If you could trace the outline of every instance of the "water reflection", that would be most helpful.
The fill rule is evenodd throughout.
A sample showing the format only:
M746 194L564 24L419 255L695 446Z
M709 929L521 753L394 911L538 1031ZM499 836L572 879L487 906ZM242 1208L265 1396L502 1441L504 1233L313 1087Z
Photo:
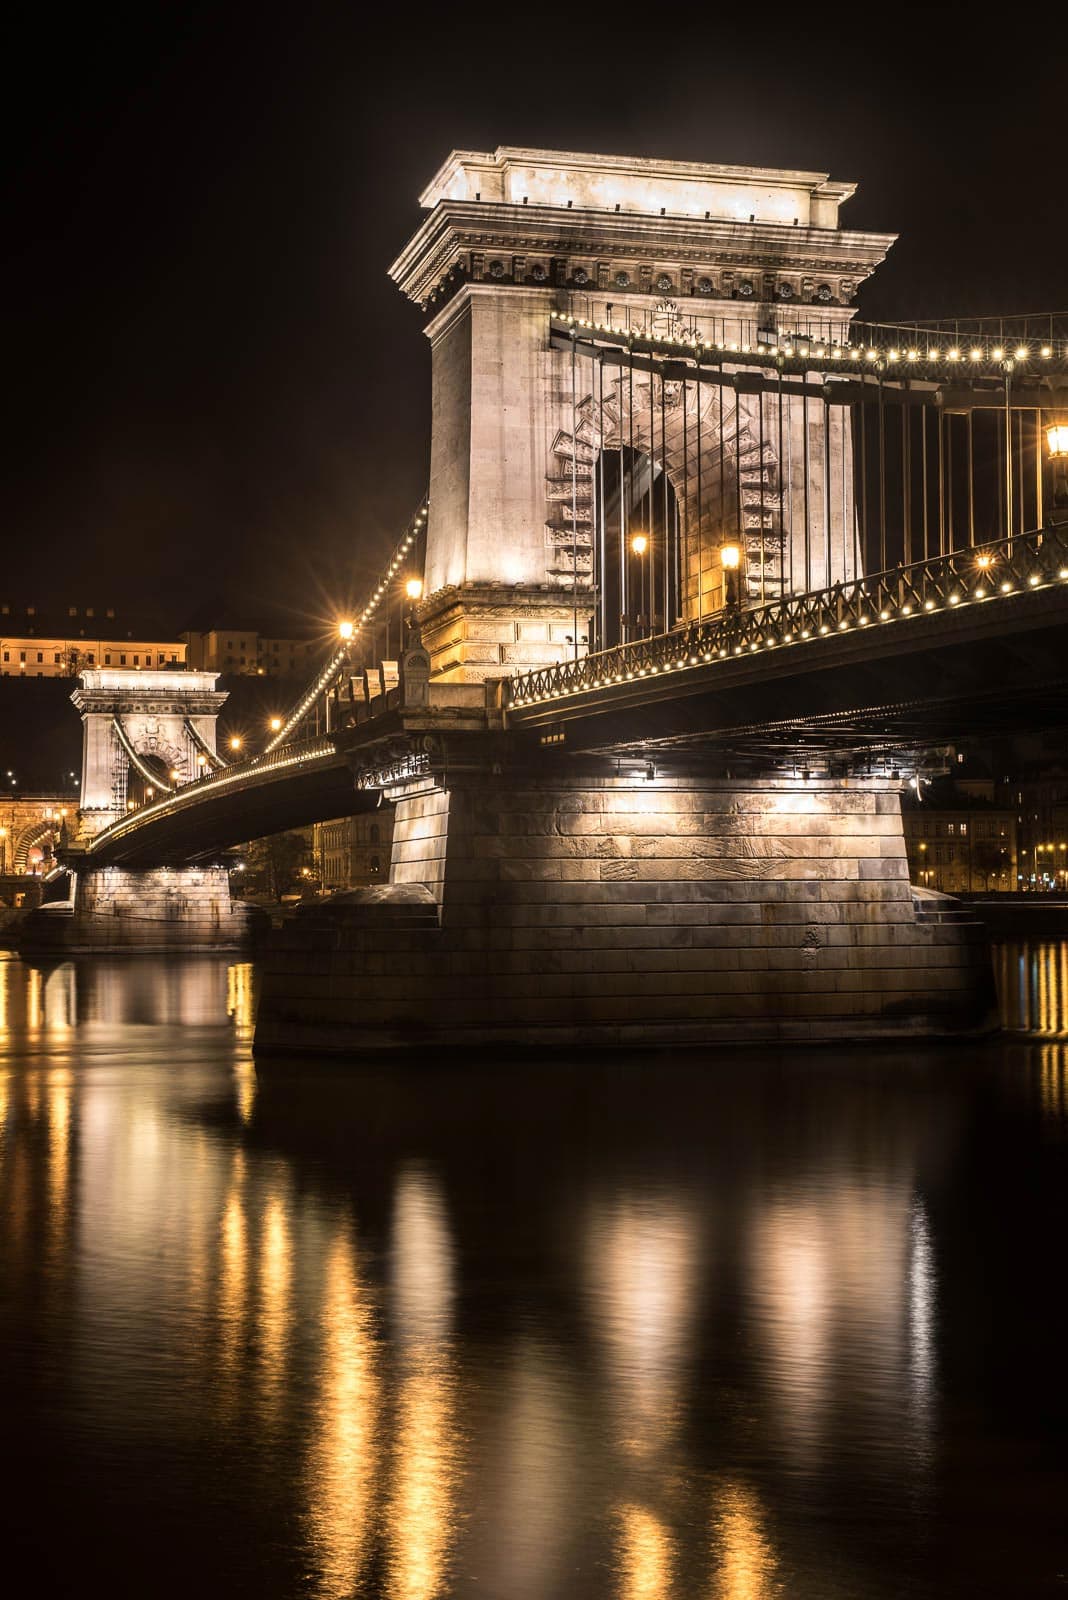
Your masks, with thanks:
M308 1476L310 1538L320 1575L317 1592L327 1600L343 1600L354 1593L375 1539L374 1496L378 1471L381 1388L378 1346L371 1295L361 1279L355 1246L348 1230L342 1227L327 1258L321 1318L323 1345L317 1420Z
M689 1351L689 1337L696 1306L698 1255L695 1221L676 1201L646 1198L639 1201L622 1200L609 1207L596 1207L588 1223L587 1276L595 1322L605 1346L622 1446L631 1453L646 1458L670 1437L679 1420L680 1386Z
M262 1214L259 1239L259 1295L257 1330L261 1354L260 1373L265 1402L264 1411L267 1420L276 1420L285 1398L285 1367L290 1317L290 1280L292 1267L289 1212L280 1193L274 1192L269 1195Z
M24 963L10 951L0 951L0 1039L14 1029L22 1042L90 1023L105 1025L219 1025L231 1017L236 1039L251 1044L255 999L254 969L248 962L227 962L215 956L185 956L164 962L156 958L79 959L41 966Z
M994 946L994 963L1003 1022L1006 1027L1033 1035L1068 1039L1068 941L1008 941Z
M765 1516L755 1493L737 1483L725 1483L715 1494L712 1516L712 1548L713 1578L710 1594L713 1600L770 1600L781 1591L776 1579L777 1563L773 1548L765 1530Z
M672 1593L672 1552L670 1535L661 1520L646 1508L634 1505L624 1505L619 1510L620 1544L618 1566L623 1600L661 1600Z
M472 1593L518 1600L797 1600L1041 1592L1030 1577L1056 1571L1065 1478L1057 1458L1059 1327L1047 1314L1048 1268L1068 1191L1063 1164L1068 1046L1053 1039L974 1047L599 1061L354 1063L347 1074L256 1074L247 1055L254 976L239 964L111 964L105 977L69 963L45 973L0 960L0 1362L12 1459L48 1461L49 1494L32 1475L9 1491L0 1516L10 1557L52 1549L62 1581L37 1583L40 1593L94 1587L121 1541L133 1587L168 1599L210 1582L222 1592L418 1600ZM1039 1026L1060 1015L1062 961L1027 951L1026 969L1048 973ZM50 1539L56 1503L85 1519L69 1542Z
M459 1457L456 1409L456 1382L449 1339L454 1289L453 1251L439 1182L420 1166L404 1166L398 1176L394 1198L392 1292L400 1355L391 1487L386 1514L387 1536L390 1547L388 1592L393 1600L428 1600L443 1592L446 1559L454 1531L453 1502L457 1486Z

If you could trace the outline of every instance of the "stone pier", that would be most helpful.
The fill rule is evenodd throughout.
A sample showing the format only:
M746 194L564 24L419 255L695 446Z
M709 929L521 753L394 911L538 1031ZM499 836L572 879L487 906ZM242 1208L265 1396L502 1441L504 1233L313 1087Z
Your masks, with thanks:
M23 954L122 953L174 953L243 948L259 928L264 913L231 898L228 870L222 866L186 867L137 870L109 866L80 868L70 873L67 898L42 904L27 916L18 945Z
M992 1025L994 998L985 934L977 922L922 920L910 890L898 792L888 784L865 780L734 780L697 776L496 774L491 770L410 788L398 797L390 886L329 903L295 919L269 946L257 1030L259 1052L345 1053L392 1044L581 1043L608 1045L879 1038L973 1032Z

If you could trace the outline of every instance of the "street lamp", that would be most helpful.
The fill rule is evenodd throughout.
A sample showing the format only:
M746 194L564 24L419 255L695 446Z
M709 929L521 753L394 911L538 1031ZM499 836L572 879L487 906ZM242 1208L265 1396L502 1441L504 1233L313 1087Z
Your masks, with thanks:
M269 723L269 728L272 733L280 731L282 726L282 718L276 715L270 718Z
M729 609L734 610L740 606L740 574L742 555L741 547L736 543L726 543L720 547L720 559L723 577L724 606Z
M1046 435L1050 459L1055 460L1068 458L1068 423L1056 422L1046 427Z
M406 616L406 622L409 633L409 643L417 625L416 608L423 595L424 584L422 579L416 575L407 579L405 583L405 593L408 603L408 610Z
M354 631L354 624L349 620L341 620L338 625L338 632L341 639L347 641L352 639Z
M639 614L639 626L642 632L647 634L651 633L651 602L646 610L646 564L644 559L649 549L649 538L644 532L636 532L631 538L630 547L633 554L639 559L639 577L638 592L640 609Z
M241 738L235 735L230 738L229 745L231 751L236 752L241 748L242 742Z
M1068 422L1056 421L1046 427L1046 436L1050 460L1054 463L1053 474L1053 505L1056 511L1068 511Z

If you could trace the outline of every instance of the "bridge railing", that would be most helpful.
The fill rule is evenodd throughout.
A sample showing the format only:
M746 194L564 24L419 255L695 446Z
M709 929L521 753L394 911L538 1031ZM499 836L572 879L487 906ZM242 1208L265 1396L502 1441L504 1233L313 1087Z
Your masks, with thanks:
M516 710L654 675L772 649L978 602L986 603L1055 583L1068 583L1068 522L1042 530L968 548L752 608L728 608L700 622L692 622L669 632L517 676L505 683L506 704Z

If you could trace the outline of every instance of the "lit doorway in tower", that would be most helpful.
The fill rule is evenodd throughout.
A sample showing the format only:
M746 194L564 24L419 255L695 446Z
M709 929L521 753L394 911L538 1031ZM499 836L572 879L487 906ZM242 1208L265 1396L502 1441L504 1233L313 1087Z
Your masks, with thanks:
M655 457L628 446L600 450L595 471L596 537L595 576L599 593L591 648L605 649L668 631L681 621L682 603L679 504L671 477Z

